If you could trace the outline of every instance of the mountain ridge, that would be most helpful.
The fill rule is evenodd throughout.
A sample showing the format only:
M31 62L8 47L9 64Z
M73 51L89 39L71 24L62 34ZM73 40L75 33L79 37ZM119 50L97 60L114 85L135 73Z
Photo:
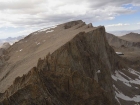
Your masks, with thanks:
M124 39L122 40L126 40L132 42L140 42L140 34L131 32L132 33L129 33L118 38Z
M108 40L109 44L115 47L120 47L122 46L127 47L131 47L129 48L133 47L140 48L140 42L134 42L123 39L120 37L118 37L112 34L108 33L106 33L106 36Z
M138 91L138 90L134 88L139 86L135 83L135 79L139 80L135 73L139 74L134 69L132 73L124 59L116 54L114 50L108 43L106 37L105 28L102 26L97 27L93 27L91 24L87 25L82 21L75 21L71 22L68 22L46 30L33 32L28 36L16 43L11 46L8 50L10 58L7 62L10 69L8 69L7 65L0 71L1 75L0 82L0 89L2 90L0 96L0 104L9 105L30 105L34 104L41 105L39 104L46 105L44 104L51 105L101 105L132 105L136 104L137 100L133 100ZM124 96L120 96L122 94L132 98L129 103ZM131 83L129 83L129 78L124 77L124 75L132 76ZM10 63L16 59L16 60L13 64ZM122 76L121 80L118 76ZM126 82L124 82L124 78L126 78ZM18 52L15 54L16 50ZM14 79L13 75L16 77Z
M98 92L99 90L99 94L95 93L97 94L97 96L90 93L87 91L91 90L90 84L93 84L89 81L94 80L91 78L95 78L97 82L102 80L98 79L96 72L98 71L93 71L94 66L90 68L90 66L93 66L85 62L85 61L90 62L94 64L98 67L99 64L104 65L99 61L101 60L97 61L100 63L93 62L91 58L89 57L96 57L98 54L99 58L97 59L101 59L105 61L107 59L108 55L103 52L100 51L100 52L97 50L105 49L107 48L104 47L109 45L105 45L102 47L103 44L105 39L105 36L103 35L105 30L104 27L99 27L96 29L94 29L94 31L85 32L81 32L79 33L73 38L57 50L48 56L46 60L39 60L38 65L36 69L31 70L31 74L35 72L37 70L43 70L44 66L45 68L42 75L46 73L44 72L51 71L52 71L54 76L53 78L51 75L50 79L51 79L55 82L51 82L56 85L57 81L58 83L63 80L65 85L63 87L63 82L62 83L61 82L62 86L60 85L62 88L67 89L65 86L67 83L65 80L66 76L65 78L66 73L70 79L71 75L72 75L72 76L75 82L76 81L78 82L76 84L70 83L69 86L72 86L72 84L76 86L81 87L83 85L77 81L78 78L82 79L83 77L84 81L86 81L89 82L88 88L90 88L88 90L84 90L86 89L85 86L87 85L84 86L82 90L79 90L80 93L74 93L76 94L74 95L83 98L82 99L81 101L76 101L77 98L73 96L70 95L69 97L73 98L73 102L70 103L72 104L85 103L83 100L85 92L87 92L88 95L89 93L89 96L85 97L86 100L89 100L89 102L87 101L85 102L90 105L92 101L96 103L97 105L100 103L102 103L113 104L115 100L111 96L111 92L108 96L104 91L100 90L98 85L97 83L97 87L95 87L96 81L95 83L93 82L95 86L93 86ZM10 96L10 92L14 89L13 93L18 92L16 89L16 86L13 85L14 88L8 90L2 97L6 96L4 95L6 94ZM110 69L113 67L110 65L110 61L107 60L105 66L106 67ZM59 77L60 75L64 75L63 79L62 80L60 79L59 81L55 80L55 75L56 77L58 76ZM19 85L18 79L19 81L26 77L23 76L21 79L17 78L14 83L18 83ZM102 87L107 91L113 91L112 88L108 89L106 87ZM68 87L71 88L72 88L73 92L76 91L74 92L78 91L77 89L73 87ZM98 40L102 40L103 42L96 45L96 41L100 41ZM62 94L67 94L67 91L60 88L61 91L65 93ZM4 103L8 103L8 100L1 100L3 104ZM110 79L104 79L104 81L108 82L110 81L111 83ZM109 75L109 70L107 74L103 71L108 77ZM97 98L98 99L91 98L90 100L90 97L94 97L96 96ZM57 104L59 103L63 104L59 101L63 99L59 99ZM82 66L80 63L80 62L84 64L86 66ZM104 82L100 82L102 83L100 84L105 86ZM35 101L35 99L33 102L37 103L41 102L38 100L39 102ZM61 95L61 92L58 92L58 95ZM63 100L62 102L69 104ZM94 42L90 39L94 39L95 42ZM83 70L82 71L80 74L79 70ZM71 71L70 71L69 70L69 66L71 69ZM83 94L80 92L85 91ZM94 47L90 45L95 45L95 47ZM102 95L102 93L103 91L103 94L106 94L106 95ZM68 102L70 102L69 98L68 100L67 98ZM12 101L10 101L10 104L12 104ZM96 51L92 53L91 52L91 51ZM44 79L47 77L49 76L45 76ZM82 75L82 77L78 77L81 75ZM36 81L33 81L33 85L34 83ZM71 63L74 62L75 62L75 64ZM12 99L9 96L10 100ZM63 69L65 68L65 72ZM26 88L28 90L25 85L25 89ZM55 94L53 93L51 92L51 94ZM82 96L82 97L79 95L81 94ZM96 76L93 76L95 75L96 73ZM85 84L87 83L85 82L85 83L83 82ZM94 36L92 35L95 34ZM86 46L88 45L89 47ZM89 59L90 61L87 60ZM51 66L46 66L49 65ZM72 74L70 73L71 72L72 72ZM110 84L109 82L108 85ZM41 93L36 93L39 94ZM95 56L94 54L95 52ZM47 69L48 67L48 71ZM87 71L86 69L87 67Z

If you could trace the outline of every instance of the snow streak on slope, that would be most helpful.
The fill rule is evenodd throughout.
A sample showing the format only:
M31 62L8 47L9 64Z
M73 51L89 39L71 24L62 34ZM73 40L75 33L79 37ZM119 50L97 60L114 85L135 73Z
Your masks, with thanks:
M140 82L140 73L139 72L129 68L128 71L132 74L138 77L139 78L133 79L126 75L122 72L118 70L115 71L115 75L112 75L112 77L115 81L120 80L121 81L126 85L130 87L131 87L131 84L138 84L139 86ZM126 71L125 68L124 71ZM129 79L126 79L127 78Z
M140 72L134 70L130 68L127 70L126 69L120 70L116 70L114 75L112 75L112 79L117 82L118 81L122 82L124 84L130 88L130 89L134 88L135 85L140 85ZM140 95L138 94L136 94L132 97L128 96L123 93L123 91L119 90L114 84L113 86L115 90L115 93L116 97L115 95L116 100L120 103L119 99L121 99L127 101L132 101L138 103L136 102L140 102ZM125 72L127 72L133 76L131 77L124 73ZM135 87L135 89L140 89L137 87ZM133 77L135 78L132 78Z
M135 95L135 96L131 98L131 97L125 95L116 88L114 84L113 86L115 89L115 91L116 97L124 100L129 101L140 102L140 95Z
M54 26L46 28L45 28L38 31L39 32L48 31L48 30L56 28L58 26Z

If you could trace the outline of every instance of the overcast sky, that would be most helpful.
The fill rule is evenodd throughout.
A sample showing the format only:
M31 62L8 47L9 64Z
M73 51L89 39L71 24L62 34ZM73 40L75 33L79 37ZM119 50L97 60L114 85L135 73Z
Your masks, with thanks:
M32 32L41 28L43 28L69 21L75 20L79 20L79 19L84 21L87 23L93 23L93 26L103 25L105 26L107 31L126 30L131 30L140 29L140 0L0 0L0 38L13 37L15 37L21 35L27 35Z

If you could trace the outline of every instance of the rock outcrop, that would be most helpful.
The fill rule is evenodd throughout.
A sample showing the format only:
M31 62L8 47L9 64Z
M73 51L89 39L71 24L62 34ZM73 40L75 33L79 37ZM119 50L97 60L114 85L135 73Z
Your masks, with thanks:
M115 94L112 83L111 73L114 73L114 69L120 69L126 67L122 63L120 59L115 53L113 49L108 45L105 35L105 28L101 26L95 29L93 29L87 32L82 31L69 41L56 50L52 53L48 54L44 59L39 59L38 62L37 67L33 67L27 74L21 77L17 77L13 83L5 92L0 95L0 104L7 105L34 105L32 104L41 105L118 105L118 103L114 96ZM65 24L65 30L79 23L72 23L74 22Z
M11 46L8 42L4 42L6 43L2 43L4 44L0 47L6 50L7 49Z
M78 21L73 21L66 23L65 23L64 27L65 29L72 28L74 26L78 25L79 24L86 25L85 22L84 22L81 20L76 20Z
M93 27L92 23L89 23L88 26L88 28L92 28Z
M1 66L5 65L6 61L11 57L8 55L8 52L4 50L4 54L0 55L0 69L1 67ZM1 50L2 50L4 49L0 49Z

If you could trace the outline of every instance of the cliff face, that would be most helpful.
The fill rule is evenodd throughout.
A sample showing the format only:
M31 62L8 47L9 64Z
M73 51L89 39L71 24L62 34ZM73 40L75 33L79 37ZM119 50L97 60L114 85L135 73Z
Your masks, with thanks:
M119 105L115 98L115 94L112 81L111 74L115 72L114 70L124 68L124 66L121 61L119 57L115 54L114 50L109 46L105 37L105 31L104 27L99 27L87 32L79 32L76 36L56 50L52 53L50 53L43 59L39 59L38 62L37 67L33 67L27 74L21 77L17 77L13 83L4 93L0 94L0 105L32 105L34 104L39 105ZM66 30L71 27L70 23L65 25ZM76 25L73 22L72 25Z

